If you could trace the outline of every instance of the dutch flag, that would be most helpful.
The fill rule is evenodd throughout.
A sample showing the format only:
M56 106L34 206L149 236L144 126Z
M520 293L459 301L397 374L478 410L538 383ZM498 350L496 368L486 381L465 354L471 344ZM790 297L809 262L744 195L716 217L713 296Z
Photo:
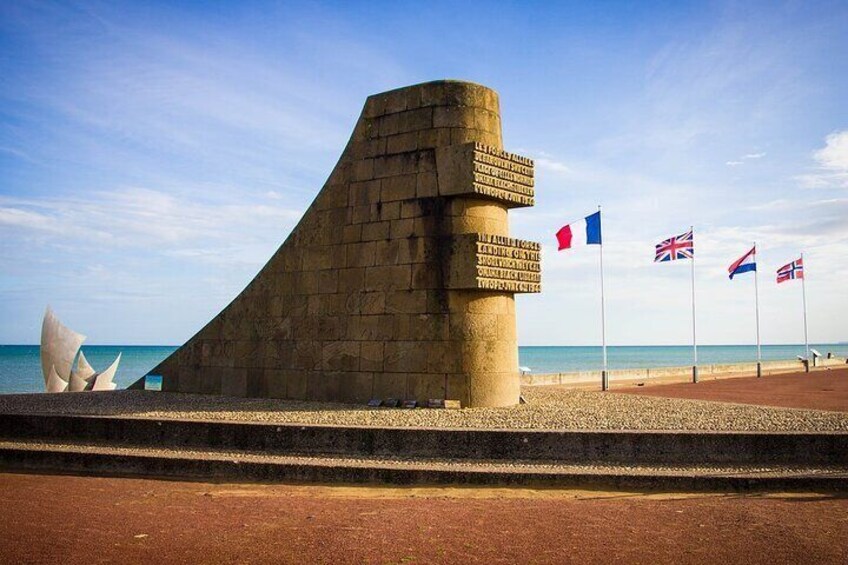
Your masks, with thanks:
M735 275L751 271L756 271L756 245L750 250L728 267L729 277L731 280Z
M568 249L578 245L593 244L602 245L601 228L601 213L599 211L584 218L584 220L563 226L556 234L558 245L558 250Z

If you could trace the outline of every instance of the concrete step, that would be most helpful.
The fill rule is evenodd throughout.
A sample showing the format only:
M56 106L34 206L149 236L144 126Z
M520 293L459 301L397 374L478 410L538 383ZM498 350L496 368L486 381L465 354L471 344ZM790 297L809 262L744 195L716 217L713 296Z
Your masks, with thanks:
M124 476L151 476L226 481L273 482L426 484L433 485L513 485L549 487L598 488L617 490L712 491L787 491L848 492L848 465L614 465L603 463L569 464L554 460L521 460L511 461L480 459L357 457L305 454L271 454L259 451L130 447L101 444L35 441L0 441L0 468L11 471L90 474Z
M848 465L848 433L725 432L567 431L349 427L289 424L279 424L70 415L0 414L0 440L90 443L158 448L247 451L281 454L311 454L315 456L437 458L510 461L519 460L542 460L573 464L595 461L606 464L645 465L825 465Z

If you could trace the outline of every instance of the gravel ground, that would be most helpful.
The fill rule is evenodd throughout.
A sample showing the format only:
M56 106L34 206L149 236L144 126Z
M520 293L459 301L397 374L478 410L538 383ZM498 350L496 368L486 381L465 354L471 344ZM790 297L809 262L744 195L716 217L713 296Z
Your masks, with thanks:
M0 413L44 413L110 415L165 419L195 419L353 426L567 430L677 430L712 431L848 431L848 413L772 407L573 390L551 386L523 389L527 404L505 408L479 408L456 410L430 409L369 409L357 406L323 403L135 391L122 391L75 394L52 394L0 395Z

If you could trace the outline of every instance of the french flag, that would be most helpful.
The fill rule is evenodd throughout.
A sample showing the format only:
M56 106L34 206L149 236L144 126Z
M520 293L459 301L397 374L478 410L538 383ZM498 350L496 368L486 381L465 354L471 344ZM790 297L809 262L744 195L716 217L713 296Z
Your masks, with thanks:
M756 271L756 245L750 250L728 267L729 276L731 281L735 275L751 271Z
M574 246L584 244L602 244L601 229L601 212L599 211L584 218L584 220L563 226L556 234L558 245L558 250L569 249Z

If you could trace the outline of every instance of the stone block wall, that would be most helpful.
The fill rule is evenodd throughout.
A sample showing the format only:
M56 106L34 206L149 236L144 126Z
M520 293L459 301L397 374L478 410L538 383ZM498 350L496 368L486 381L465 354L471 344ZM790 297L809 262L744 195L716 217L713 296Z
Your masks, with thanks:
M285 242L239 296L181 348L150 372L163 375L163 390L172 391L362 403L371 398L427 399L440 398L461 400L462 406L499 406L517 403L519 390L514 293L540 291L539 245L509 238L507 209L533 205L533 161L502 151L498 95L486 87L465 82L439 81L400 89L369 97L343 154L319 194Z

